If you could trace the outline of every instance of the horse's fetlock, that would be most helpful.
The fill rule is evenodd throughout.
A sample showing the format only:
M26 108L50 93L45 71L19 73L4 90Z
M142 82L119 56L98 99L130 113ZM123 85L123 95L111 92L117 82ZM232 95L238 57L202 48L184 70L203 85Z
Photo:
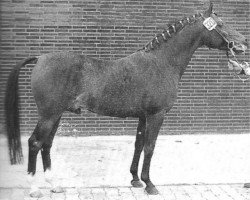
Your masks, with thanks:
M133 168L132 169L131 167L130 172L132 175L136 175L138 172L138 170Z
M145 174L142 173L141 178L141 180L145 182L147 185L148 181L150 181L149 176Z

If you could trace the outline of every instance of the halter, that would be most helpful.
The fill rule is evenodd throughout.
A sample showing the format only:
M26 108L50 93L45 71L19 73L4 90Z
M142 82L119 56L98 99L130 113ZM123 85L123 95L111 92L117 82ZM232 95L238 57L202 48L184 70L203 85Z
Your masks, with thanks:
M249 76L245 79L240 77L239 75L241 74L245 75L249 75L250 74L246 74L245 70L249 67L249 64L246 62L241 63L238 61L234 52L233 49L235 45L234 41L231 41L226 38L217 27L217 22L211 17L205 18L202 13L201 16L204 19L203 24L209 31L216 30L216 31L224 40L227 44L227 47L231 53L234 59L235 60L231 60L229 57L229 54L227 50L226 53L228 60L228 65L229 67L234 69L234 73L238 78L244 82L250 78L250 76ZM237 73L235 69L237 67L241 69L240 73Z
M211 17L206 18L202 15L204 14L201 14L202 18L204 19L203 24L209 31L216 30L217 33L227 42L227 46L230 51L235 58L235 54L233 50L234 45L234 41L229 41L221 32L217 27L217 22Z

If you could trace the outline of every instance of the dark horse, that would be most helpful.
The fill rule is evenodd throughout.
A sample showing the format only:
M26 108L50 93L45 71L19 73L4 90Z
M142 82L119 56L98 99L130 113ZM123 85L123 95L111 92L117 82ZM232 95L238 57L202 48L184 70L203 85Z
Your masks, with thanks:
M141 180L145 182L147 194L158 194L157 189L151 181L149 176L150 164L158 134L164 118L164 114L171 109L177 96L178 84L183 73L196 49L204 45L210 48L241 53L246 50L247 43L245 37L223 22L212 10L211 2L209 8L203 12L181 20L168 26L162 33L158 34L142 49L126 57L117 60L109 61L95 59L84 56L66 52L45 54L38 57L28 58L15 67L11 73L8 81L5 104L7 129L9 141L9 149L12 165L22 160L18 115L18 77L21 67L29 63L36 63L31 76L31 84L32 90L38 110L38 120L36 128L28 141L29 148L28 173L33 178L35 174L37 154L41 150L42 157L45 174L49 172L51 167L50 151L53 139L63 112L68 111L79 114L83 108L98 114L117 117L134 117L139 118L133 159L130 170L133 177L131 184L135 187L142 187L138 174L138 164L142 150L144 150L144 158L141 176ZM38 188L32 186L31 195L36 197ZM50 175L48 175L46 180L52 183Z

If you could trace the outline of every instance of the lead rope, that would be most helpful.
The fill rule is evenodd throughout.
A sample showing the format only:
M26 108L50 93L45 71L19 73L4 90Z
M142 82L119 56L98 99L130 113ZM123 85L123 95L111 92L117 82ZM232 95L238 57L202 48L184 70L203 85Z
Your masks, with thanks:
M237 73L234 67L233 68L234 76L239 78L244 84L245 82L245 81L249 80L250 77L249 76L246 78L242 78L238 75L242 73L243 70L244 72L243 68L239 74ZM232 63L230 61L229 54L227 50L226 53L228 60L228 67L230 62L231 65ZM233 57L238 64L239 62L235 56L235 54L233 54Z

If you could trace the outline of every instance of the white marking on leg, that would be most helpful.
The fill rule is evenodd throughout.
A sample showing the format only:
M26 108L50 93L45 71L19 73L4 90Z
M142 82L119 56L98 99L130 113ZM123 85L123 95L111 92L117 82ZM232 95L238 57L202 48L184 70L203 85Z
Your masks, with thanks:
M63 188L61 187L59 183L56 179L53 172L51 170L47 169L44 174L45 176L45 181L49 183L51 187L51 191L57 193L63 192Z
M39 197L37 198L41 197L42 194L37 184L36 177L35 175L29 174L28 175L27 179L30 185L30 190L29 195L33 197Z
M141 135L141 132L139 130L138 134Z
M55 185L55 183L54 179L53 181L54 175L52 171L47 169L44 174L45 176L45 181L49 183L50 184L53 189Z
M53 175L51 171L52 170L46 170L44 173L45 178L46 182L51 183Z

